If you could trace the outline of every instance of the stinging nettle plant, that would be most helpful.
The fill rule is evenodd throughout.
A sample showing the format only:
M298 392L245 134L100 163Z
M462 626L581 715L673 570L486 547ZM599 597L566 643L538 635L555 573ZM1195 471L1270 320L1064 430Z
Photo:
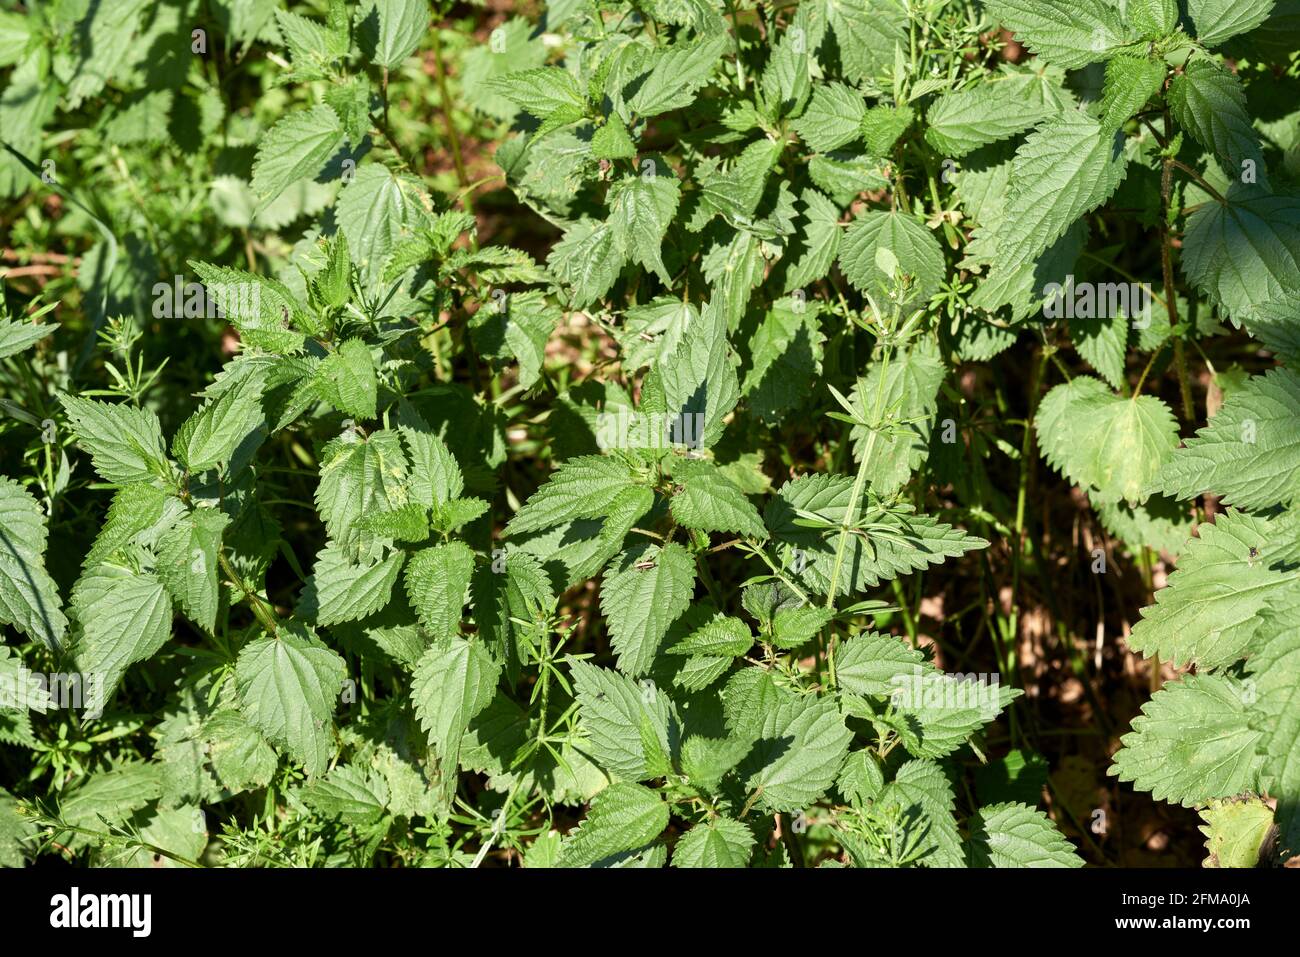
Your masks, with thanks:
M95 43L192 42L189 5L147 2L73 22L3 14L0 59L15 84L64 83L39 110L0 95L8 192L37 188L53 115L94 101L113 149L163 150L183 104L214 98L180 181L203 180L217 222L187 217L130 245L113 231L154 219L141 199L94 201L70 179L47 184L100 229L83 261L86 347L74 371L52 351L53 324L5 310L0 355L35 371L13 391L27 445L0 480L0 620L20 638L0 658L10 689L32 671L89 677L86 708L63 719L47 694L0 701L0 743L44 789L0 791L0 862L49 851L109 862L583 866L1072 866L1105 861L1103 835L1053 789L1047 813L1021 652L1027 578L1052 576L1032 516L1039 457L1146 573L1158 553L1178 562L1124 642L1149 662L1153 689L1107 773L1203 817L1207 863L1236 867L1300 854L1300 570L1300 383L1287 365L1300 357L1300 125L1284 93L1298 78L1296 8L1289 2L850 0L833 4L565 3L497 25L480 47L448 55L440 9L409 0L328 1L206 27L230 56L181 66L179 84L128 67L88 79ZM222 364L182 379L159 363L151 308L128 288L172 290L172 274L201 284L213 307L197 318ZM508 219L532 222L541 242L481 243L492 210L461 155L466 132L493 139ZM429 175L415 112L438 110L455 185ZM934 597L963 610L934 637L920 621ZM45 541L84 534L71 568ZM176 8L174 37L142 14ZM220 76L249 62L251 93ZM42 36L62 43L52 65L36 49Z

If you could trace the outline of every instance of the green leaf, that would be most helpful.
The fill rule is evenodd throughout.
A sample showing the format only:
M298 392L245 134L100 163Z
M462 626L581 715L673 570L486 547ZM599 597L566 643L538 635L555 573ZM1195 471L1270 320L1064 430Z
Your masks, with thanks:
M846 78L855 83L880 76L884 70L895 63L895 48L908 49L908 8L899 0L840 0L828 6L830 26L833 30Z
M873 362L864 377L858 379L849 398L858 418L876 428L854 423L851 433L855 458L861 461L866 453L872 431L876 436L866 470L871 489L880 495L888 495L901 488L928 457L932 426L938 407L937 402L939 390L946 374L946 368L933 345L923 344L895 355L884 369L881 362ZM881 413L891 413L879 423L875 413L878 401Z
M1199 813L1205 824L1198 829L1206 836L1205 846L1207 855L1202 866L1218 868L1255 868L1263 862L1265 848L1273 823L1273 810L1259 798L1250 797L1239 800L1213 801L1209 807L1200 809Z
M457 637L439 642L430 648L415 666L410 694L419 720L440 758L446 796L454 793L462 738L474 718L485 709L495 695L501 667L481 641L472 641Z
M375 537L364 530L361 523L362 515L395 510L407 503L406 482L408 471L398 432L383 429L363 440L350 433L328 443L322 451L319 482L315 495L315 504L330 537L340 545L363 549L373 543Z
M528 499L507 525L507 534L512 536L545 529L576 518L596 518L604 516L621 492L638 484L637 477L623 461L613 457L593 455L575 457L564 462L542 487Z
M1198 40L1207 47L1213 47L1232 37L1253 30L1265 21L1273 9L1275 0L1241 0L1237 2L1230 0L1188 0L1188 13L1195 26L1195 34Z
M671 862L673 867L698 868L738 868L747 866L755 841L754 835L746 825L732 818L719 815L696 825L683 836L674 847Z
M627 676L570 658L569 665L579 709L580 724L588 736L591 755L600 766L618 779L629 781L640 781L663 775L667 770L670 729L674 721L669 700L666 695L647 680L637 683Z
M960 748L976 730L995 719L1006 706L1023 692L1018 689L999 686L997 675L949 674L913 666L907 678L899 676L893 689L893 715L890 721L909 753L919 757L934 758L942 757Z
M1238 324L1251 321L1257 308L1278 299L1296 297L1300 270L1300 198L1271 194L1242 186L1233 186L1227 193L1228 204L1209 201L1189 216L1184 234L1182 267L1188 279Z
M923 304L938 291L946 271L942 248L927 228L914 218L903 213L872 210L860 214L848 228L839 253L839 264L849 282L857 289L873 296L881 304L892 301L898 272L909 278L905 290L896 298L900 305L914 308ZM888 250L897 268L891 273L882 268L880 250Z
M42 641L54 651L59 648L67 628L67 620L62 611L57 585L46 571L43 557L48 535L45 513L34 497L15 481L0 475L0 624L12 625L30 637Z
M1166 68L1163 62L1132 55L1118 55L1106 62L1104 91L1102 105L1102 128L1109 130L1118 129L1139 111L1160 89L1165 78Z
M173 453L189 473L197 473L229 465L238 448L265 422L261 404L264 381L260 374L251 374L244 377L211 398L181 425L173 439Z
M552 274L569 287L572 307L583 309L606 295L616 280L625 261L624 247L618 230L613 223L601 223L588 219L583 219L571 226L560 241L554 244L547 261L548 267Z
M618 783L609 786L597 795L580 826L564 837L557 866L566 867L586 867L601 863L620 854L641 849L656 839L669 824L669 807L656 792L638 784Z
M1218 413L1181 448L1176 449L1152 482L1155 487L1178 499L1187 499L1209 493L1219 494L1224 504L1255 510L1292 502L1300 491L1300 424L1295 413L1300 406L1300 375L1278 367L1249 379L1243 387L1230 392Z
M16 322L8 318L0 318L0 360L24 351L59 328L59 323Z
M362 825L373 824L383 816L388 800L388 790L382 778L375 774L368 775L353 766L336 766L324 777L311 781L302 788L300 795L306 805L321 814L348 824Z
M91 455L97 472L106 480L117 483L144 482L159 478L170 478L172 469L164 450L164 443L158 417L150 410L63 395L60 399L80 443Z
M721 656L729 660L748 651L754 643L754 637L749 628L742 620L719 613L710 618L703 626L695 629L683 639L666 649L667 654Z
M1262 735L1249 727L1245 690L1239 680L1224 675L1189 674L1157 691L1133 721L1132 731L1121 738L1122 746L1107 772L1160 800L1191 806L1231 796L1256 786L1259 768L1256 748Z
M772 640L777 647L789 650L797 649L810 640L830 621L833 612L823 607L805 606L794 608L783 608L777 611L772 620L773 627Z
M666 163L653 161L654 176L641 175L625 177L612 185L609 191L610 223L618 242L626 252L626 257L655 272L666 286L671 287L672 280L661 258L661 248L665 234L678 206L680 190L678 180Z
M834 781L847 754L852 735L834 703L826 698L800 697L783 690L774 706L766 709L758 729L758 740L740 768L747 773L746 791L762 788L758 802L772 812L793 812L805 809L820 799Z
M694 589L695 573L694 562L689 552L678 543L663 545L637 545L622 553L606 572L601 591L601 610L606 619L619 669L629 676L636 677L649 671L669 626L689 606Z
M70 606L81 629L72 647L78 670L93 684L88 711L98 716L129 665L148 659L161 649L171 635L172 605L166 589L155 575L103 563L79 580L73 589Z
M647 71L632 80L627 87L636 89L627 100L628 107L639 116L650 117L688 106L695 99L696 93L707 81L720 60L729 38L724 34L719 34L686 44L678 44L654 50L646 60Z
M405 556L402 551L394 551L385 558L358 563L343 549L328 543L319 553L304 595L304 604L317 624L328 625L361 619L380 610L389 602L393 587L402 568Z
M223 533L230 520L224 512L211 508L194 508L163 534L159 540L157 573L163 584L188 618L210 634L214 633L220 595L217 573Z
M277 766L277 756L259 731L250 724L238 710L224 709L215 712L204 721L200 734L208 747L208 754L213 770L223 786L235 793L245 790L254 790L266 787L273 777Z
M513 73L493 79L488 85L535 117L544 121L558 112L580 118L586 107L586 100L573 75L565 70L555 67L540 67L534 69Z
M242 649L236 662L235 674L243 715L271 741L285 749L302 764L310 777L322 774L329 762L333 748L331 718L339 692L347 673L344 660L320 641L311 630L297 623L282 623L277 636L264 636L253 640Z
M1300 607L1300 591L1292 589L1286 596L1274 599L1265 611L1261 632L1271 632L1265 640L1256 639L1257 649L1246 662L1249 678L1244 690L1255 695L1249 725L1261 735L1257 749L1263 759L1259 791L1276 798L1276 819L1278 827L1278 850L1284 859L1300 852L1300 632L1293 626Z
M320 363L316 373L317 388L322 399L343 413L364 420L375 418L378 388L375 364L369 347L361 339L351 338L343 342Z
M1121 19L1119 6L1103 0L1084 0L1066 7L1049 0L991 0L986 6L992 18L1014 33L1018 41L1050 62L1069 69L1076 69L1111 56L1113 51L1129 42Z
M1195 662L1201 669L1230 665L1246 653L1258 628L1260 612L1269 600L1277 600L1300 589L1297 573L1274 568L1286 546L1268 520L1231 510L1217 516L1216 522L1198 525L1198 535L1181 554L1177 571L1169 576L1167 586L1156 592L1156 604L1146 607L1127 640L1130 648L1147 656L1154 654L1178 666Z
M1040 446L1049 464L1075 483L1087 489L1092 500L1101 504L1123 501L1138 503L1145 501L1151 482L1178 443L1177 423L1166 403L1153 396L1126 397L1112 393L1104 383L1090 377L1079 376L1052 389L1041 402L1035 421Z
M1003 214L993 226L980 226L973 240L996 243L995 264L984 283L1001 281L1036 259L1064 236L1074 222L1103 203L1115 192L1128 169L1122 134L1104 129L1096 120L1079 111L1069 109L1032 132L1017 151L1010 174L1008 194Z
M966 862L953 811L955 801L951 784L940 766L930 760L909 760L899 768L893 781L889 782L876 799L876 804L883 808L898 807L909 829L916 828L920 833L918 842L919 864L932 867L964 867Z
M337 114L327 105L319 104L308 109L290 113L282 117L260 140L252 171L251 188L258 198L257 212L263 210L287 188L302 179L314 179L331 157L342 147L346 134Z
M415 553L406 565L405 582L408 596L421 621L436 638L448 638L457 634L474 565L474 553L463 543L454 541L433 546Z
M648 377L642 393L661 394L663 406L652 410L665 412L672 428L674 442L697 448L711 448L721 437L726 425L724 418L736 406L739 396L739 381L732 357L722 305L716 297L701 308L699 320L690 324L672 355L663 355ZM643 409L651 410L643 397Z
M765 540L767 533L757 510L740 489L724 476L713 463L703 460L683 460L674 467L673 476L677 486L670 503L672 513L677 522L686 528L716 532L734 532L752 539Z
M1179 13L1177 0L1128 0L1126 12L1129 25L1145 39L1160 39L1169 35L1177 28Z
M814 87L812 98L804 113L791 125L812 151L821 152L833 150L857 139L866 110L864 99L861 93L841 83L832 82Z
M1267 185L1267 172L1259 138L1247 109L1245 92L1237 76L1212 59L1201 58L1193 61L1171 81L1168 95L1170 108L1179 125L1220 159L1229 178L1240 179L1248 168L1262 185Z
M865 632L849 638L836 652L835 673L838 686L850 692L865 695L890 695L900 689L899 677L920 673L923 666L927 673L933 672L933 666L928 664L922 652L894 636L875 632Z
M429 198L420 181L407 173L394 172L377 163L361 165L339 193L335 209L339 230L345 237L351 257L362 277L373 284L383 273L390 256L411 233L427 223Z
M623 121L617 116L612 115L607 118L605 123L597 128L592 137L591 144L592 155L598 159L610 160L635 158L636 148Z
M373 47L371 61L379 66L390 69L397 67L414 52L420 41L430 29L430 16L427 0L370 0L357 15L366 47Z
M1023 804L1004 803L980 808L971 818L970 862L972 867L1064 868L1083 867L1084 861L1043 812Z
M935 99L927 112L925 137L930 144L948 157L959 158L982 146L1012 137L1063 111L1068 106L1068 95L1059 88L1059 79L1051 70L1041 74L1007 74L990 77L970 88L947 93Z

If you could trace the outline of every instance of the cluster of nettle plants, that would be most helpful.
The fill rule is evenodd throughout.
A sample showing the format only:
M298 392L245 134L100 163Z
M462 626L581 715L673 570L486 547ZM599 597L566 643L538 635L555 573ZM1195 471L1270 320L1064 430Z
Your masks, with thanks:
M1086 495L1102 524L1130 547L1177 554L1177 567L1127 641L1129 649L1188 669L1151 696L1110 771L1159 799L1202 809L1214 861L1238 864L1300 852L1300 379L1285 364L1300 356L1300 126L1290 90L1300 32L1295 2L1266 0L851 0L761 5L715 1L559 2L537 24L511 19L463 64L464 104L510 125L494 154L522 217L533 211L558 229L544 262L509 246L481 245L463 198L432 194L391 133L390 76L428 49L430 12L422 0L335 1L263 14L217 4L244 57L274 56L281 109L256 135L251 173L211 194L255 217L309 188L324 191L300 240L185 267L240 345L172 429L133 353L139 316L101 322L117 389L98 392L66 380L46 420L31 414L31 466L0 481L0 676L0 748L28 750L30 775L0 791L0 861L47 850L102 862L353 863L687 866L1077 866L1083 861L1042 808L1012 800L978 806L952 763L1020 694L1013 681L950 674L894 627L895 580L986 548L1000 532L1019 561L1024 518L993 518L986 462L1014 454L951 373L1016 349L1030 397L1018 453L1038 456ZM210 121L201 66L170 88L123 51L192 55L194 5L134 1L0 18L6 191L42 189L41 158L59 153L55 108L102 100L101 133ZM90 467L112 499L69 591L46 573L47 509ZM1202 391L1215 338L1244 331L1258 341L1260 374L1223 381L1224 400L1209 418ZM0 355L41 368L54 323L0 318ZM80 674L89 690L83 713L62 717L36 674ZM162 313L185 316L184 289L148 258ZM550 362L560 328L600 351ZM111 235L96 255L111 273L119 251ZM1026 52L1003 58L1000 25Z

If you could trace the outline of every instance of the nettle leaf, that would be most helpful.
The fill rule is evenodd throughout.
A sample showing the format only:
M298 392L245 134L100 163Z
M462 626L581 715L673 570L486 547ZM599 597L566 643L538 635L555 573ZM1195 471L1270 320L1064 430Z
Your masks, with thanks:
M44 323L30 322L16 322L8 318L0 318L0 360L24 351L59 328L59 324L51 322Z
M157 574L173 599L180 605L186 616L210 634L214 632L220 596L217 572L222 545L222 535L230 520L229 516L218 509L196 508L191 510L162 535L159 541Z
M1275 0L1245 0L1241 3L1228 0L1188 0L1188 13L1195 27L1195 35L1200 42L1209 47L1217 46L1227 39L1254 29L1265 21L1273 9Z
M1295 412L1300 406L1300 376L1279 367L1250 378L1242 388L1231 391L1219 412L1162 466L1152 485L1177 499L1186 499L1213 492L1226 504L1253 510L1292 502L1300 490L1300 425Z
M1069 110L1039 126L1017 151L1010 174L1008 195L1004 212L993 227L979 227L972 241L992 241L997 245L995 264L984 283L994 283L1032 262L1059 240L1077 219L1101 205L1116 191L1128 168L1121 134L1103 128L1098 121L1079 111Z
M352 338L343 342L321 362L316 371L316 387L321 398L339 411L362 420L375 418L378 388L375 364L369 347L359 339Z
M1261 789L1277 799L1278 849L1284 857L1295 854L1300 847L1300 635L1294 627L1295 615L1300 609L1300 594L1293 592L1274 609L1266 611L1266 629L1273 632L1266 640L1258 642L1258 649L1246 662L1250 677L1245 687L1255 698L1249 725L1261 735L1257 749L1264 760L1261 767Z
M797 296L779 299L767 313L749 343L751 359L741 390L752 412L765 422L775 424L789 411L798 407L807 400L816 377L821 370L826 336L822 333L820 323L821 303L807 301ZM838 239L838 227L832 223L833 235ZM828 248L827 268L834 248Z
M390 257L397 258L402 243L427 223L430 200L420 181L409 174L391 171L380 164L361 165L339 193L335 213L340 232L345 236L351 259L362 275L373 282L385 274L385 266L391 266Z
M954 815L955 800L951 784L941 766L931 761L916 759L907 762L899 768L893 780L887 784L876 799L876 804L883 808L897 808L901 813L901 822L908 831L915 833L920 865L930 867L966 867L966 860Z
M1241 800L1216 801L1198 812L1206 823L1198 829L1206 836L1205 848L1207 856L1202 865L1208 867L1233 868L1253 868L1263 863L1264 853L1274 821L1273 810L1259 798L1252 797Z
M774 812L796 812L818 801L834 781L847 754L852 735L833 701L823 698L803 697L782 690L775 700L764 708L756 727L757 741L740 766L741 772L747 775L745 788L750 792L760 788L759 803Z
M426 0L370 0L357 14L363 46L374 49L370 56L374 64L390 69L397 67L412 54L429 28L430 13Z
M785 285L786 293L807 286L826 276L838 253L841 237L838 207L815 189L808 188L801 194L797 244L790 247L785 254L791 258Z
M902 487L927 458L933 420L937 411L937 397L947 371L933 344L927 342L892 358L886 366L880 361L873 362L865 377L858 379L848 399L861 419L876 425L870 410L878 408L891 414L873 430L856 423L851 430L855 458L862 461L874 431L875 437L866 469L871 488L879 495L888 495Z
M330 537L340 545L360 548L371 543L375 537L362 528L361 519L366 513L391 511L406 504L408 467L398 432L383 429L363 439L350 432L326 444L321 455L320 478L315 495L315 504Z
M756 840L752 832L745 824L732 818L720 815L695 825L674 846L671 862L672 866L690 868L735 868L747 866Z
M791 126L811 149L818 152L829 152L855 140L860 136L862 122L866 112L866 105L861 93L841 83L832 82L814 87L810 102L803 113Z
M906 51L908 43L908 9L898 0L841 0L828 6L830 25L833 31L846 77L853 83L879 76L884 69L894 64L896 46Z
M603 517L620 493L641 483L637 474L620 458L593 455L575 457L564 462L512 518L507 526L507 534L513 536L549 528L574 519Z
M653 175L636 175L623 178L612 185L609 192L610 222L618 242L626 252L626 257L655 272L666 286L671 287L672 280L661 258L661 248L665 233L677 210L680 193L678 178L664 161L649 160L653 165Z
M677 488L670 501L672 515L684 527L703 531L722 532L734 532L755 539L766 539L767 533L757 510L740 489L731 482L713 463L702 460L683 460L674 466L673 475Z
M586 100L575 77L567 71L556 67L539 67L531 70L512 73L492 80L489 85L534 117L545 121L554 114L570 115L575 120L582 115L586 107Z
M0 624L8 624L57 651L66 632L68 622L62 610L57 585L45 569L43 554L47 540L47 518L37 500L13 479L0 476Z
M283 117L261 138L253 166L251 186L258 199L257 212L263 210L290 186L303 179L313 179L343 145L347 134L337 114L327 105L319 104L308 109L290 113Z
M935 99L926 115L926 139L935 148L949 157L960 158L985 145L1012 137L1063 111L1070 103L1069 95L1060 87L1059 70L1041 73L1007 74L991 77L970 88L947 93Z
M636 545L620 554L607 569L601 590L601 611L606 618L619 669L633 678L650 670L670 624L688 608L694 591L695 573L694 562L689 552L679 544L669 543L665 545Z
M1102 104L1102 126L1106 129L1117 129L1138 112L1162 86L1167 68L1163 62L1132 55L1118 55L1106 62L1104 94Z
M1213 60L1203 58L1191 61L1183 72L1174 77L1169 87L1169 104L1174 117L1180 125L1221 160L1228 175L1236 179L1249 168L1262 186L1267 186L1267 172L1258 134L1247 111L1245 93L1237 76Z
M638 116L649 117L686 107L694 101L697 91L705 84L720 61L729 39L726 34L718 34L691 43L679 44L653 50L645 64L648 70L632 80L626 87L636 89L627 99L627 106Z
M1122 746L1107 772L1160 800L1191 806L1238 794L1257 786L1260 763L1255 751L1262 735L1249 727L1248 693L1239 679L1217 674L1189 674L1157 691L1133 723L1133 730L1121 738Z
M385 558L357 563L346 550L329 543L319 554L302 600L311 617L322 626L357 620L378 611L388 604L395 583L404 563L405 553L396 550Z
M1066 8L1050 0L990 0L987 6L993 19L1012 31L1020 42L1050 62L1069 69L1076 69L1107 58L1116 50L1130 42L1123 25L1119 6L1103 0L1086 0Z
M62 395L61 401L80 444L90 453L96 470L106 480L121 484L171 478L172 468L167 458L160 423L152 410Z
M170 636L173 612L170 597L157 576L103 563L79 580L72 592L70 608L81 629L72 646L78 669L93 680L92 711L100 711L130 665L148 659L160 650Z
M353 766L337 766L324 777L310 782L299 792L303 802L314 811L349 824L365 825L375 823L382 817L389 799L388 789L381 776L368 774Z
M480 308L470 320L471 335L480 354L497 361L515 360L518 364L519 384L525 388L531 388L541 376L546 346L552 333L562 320L562 311L538 290L509 295L501 304Z
M1218 516L1215 522L1198 525L1198 534L1181 553L1177 571L1170 575L1167 586L1156 592L1156 603L1144 609L1128 640L1129 647L1147 656L1156 654L1178 666L1194 662L1201 668L1223 667L1236 661L1250 649L1259 625L1259 615L1269 602L1283 601L1300 590L1300 580L1295 571L1285 571L1277 567L1288 546L1278 527L1266 519L1231 510Z
M648 679L638 683L623 674L571 659L569 665L579 709L580 724L587 735L591 755L601 767L620 780L639 781L661 776L669 769L670 727L675 723L669 698Z
M973 732L996 718L1011 701L1023 694L1022 690L1001 686L996 680L988 681L981 676L935 672L928 674L913 668L909 676L898 678L894 692L894 713L891 722L909 753L919 757L936 758L952 753L968 741Z
M674 429L676 440L696 448L711 448L721 437L726 425L724 418L736 406L739 396L739 382L727 336L727 326L721 306L716 297L702 308L698 321L691 323L671 356L664 356L648 376L642 391L662 396L662 407L652 411L663 411Z
M448 542L421 550L411 557L406 566L405 583L408 596L421 621L435 637L446 638L455 635L458 631L474 566L474 553L462 542Z
M607 294L617 278L625 260L625 253L618 229L612 223L583 219L569 228L562 239L553 246L547 261L548 270L569 288L573 308L584 308Z
M1189 216L1184 234L1182 268L1189 280L1224 310L1235 323L1249 322L1258 308L1275 300L1296 297L1300 267L1300 198L1266 193L1256 188L1234 185L1227 193L1228 203L1207 202Z
M841 645L836 654L835 673L838 686L850 692L865 695L891 695L902 687L900 679L935 671L920 650L891 635L874 632L864 632L850 638Z
M1160 39L1172 33L1177 26L1179 13L1177 0L1129 0L1126 10L1127 19L1131 27L1145 39Z
M972 867L1031 867L1060 868L1083 867L1084 861L1043 812L1023 804L1005 803L980 808L971 819L970 863Z
M263 636L250 642L242 649L236 662L235 674L243 716L272 742L285 749L303 765L310 777L324 773L333 749L331 715L347 673L344 660L320 641L312 631L299 623L290 622L282 625L275 636Z
M1113 393L1104 383L1090 377L1079 376L1052 389L1041 401L1035 423L1040 444L1047 462L1072 481L1088 490L1091 498L1100 504L1124 501L1137 504L1145 500L1152 480L1178 443L1177 422L1165 402L1153 396L1124 397Z
M938 291L946 272L942 248L928 229L914 218L901 212L873 210L860 214L849 227L844 237L838 257L840 268L854 287L873 296L880 304L889 301L899 274L907 278L906 290L897 298L900 305L914 308L923 304ZM894 266L889 270L882 268L882 260ZM891 257L881 257L881 250L887 251Z
M197 473L228 465L238 449L265 422L261 403L264 381L259 374L245 376L209 400L181 425L173 439L172 448L177 459L189 473Z
M415 666L410 695L422 728L427 732L430 744L437 750L442 766L445 795L454 792L462 738L473 719L488 706L496 692L502 666L489 653L484 643L456 637L436 643L429 649Z
M656 839L669 824L669 807L656 792L639 784L615 783L602 790L593 801L587 815L578 828L566 835L562 843L557 864L562 867L587 867L608 862L617 856L642 849Z

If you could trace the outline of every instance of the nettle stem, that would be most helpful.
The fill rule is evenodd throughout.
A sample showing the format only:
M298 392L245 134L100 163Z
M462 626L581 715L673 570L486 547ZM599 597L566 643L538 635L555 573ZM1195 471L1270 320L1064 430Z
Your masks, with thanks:
M1183 420L1193 422L1195 415L1188 374L1182 334L1178 330L1179 321L1172 263L1172 239L1169 218L1173 170L1178 161L1167 153L1168 144L1172 139L1172 120L1167 104L1162 113L1166 154L1162 157L1161 180L1161 261L1165 303L1174 341L1174 362L1178 378Z

